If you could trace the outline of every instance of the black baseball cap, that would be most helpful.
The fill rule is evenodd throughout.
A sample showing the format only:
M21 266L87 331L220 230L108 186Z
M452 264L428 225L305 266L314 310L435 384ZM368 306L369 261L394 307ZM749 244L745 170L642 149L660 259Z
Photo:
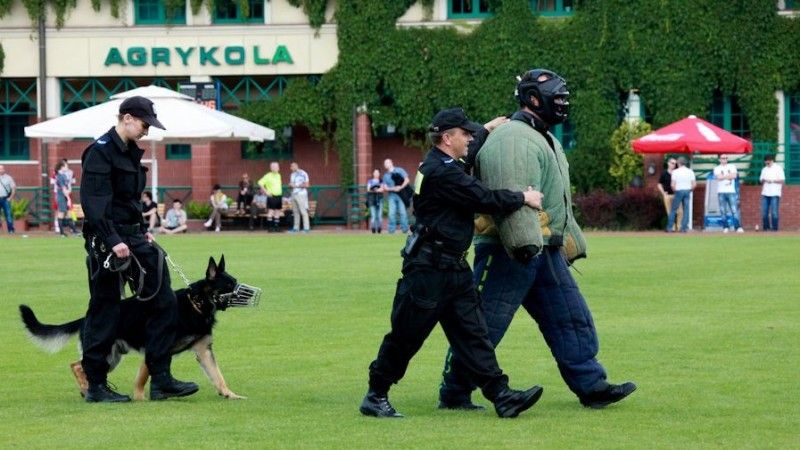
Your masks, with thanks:
M119 114L129 114L140 119L150 125L163 130L166 129L157 118L156 114L153 108L153 102L146 98L139 96L134 96L126 99L121 103L119 110Z
M473 134L477 133L483 126L477 123L469 121L462 108L452 108L439 111L434 117L429 130L433 132L442 132L454 128L461 128Z

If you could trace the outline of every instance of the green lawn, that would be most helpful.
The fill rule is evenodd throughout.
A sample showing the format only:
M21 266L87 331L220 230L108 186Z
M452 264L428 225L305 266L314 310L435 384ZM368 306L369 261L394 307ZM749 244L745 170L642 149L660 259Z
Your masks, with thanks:
M172 372L179 378L200 381L200 393L182 400L92 406L81 401L67 364L75 359L75 339L56 355L45 354L28 341L18 317L17 304L30 304L43 322L61 323L83 315L88 301L81 240L50 237L0 238L0 369L0 448L488 448L799 448L800 376L800 239L796 236L746 235L589 235L590 259L579 262L577 279L592 309L601 341L600 356L612 381L635 380L640 389L624 402L599 411L583 409L561 380L539 333L525 313L519 313L498 351L499 361L517 388L541 383L546 390L538 405L515 420L500 420L491 410L475 413L440 411L434 407L446 343L438 327L413 361L404 380L391 391L392 402L408 418L391 421L361 417L357 408L366 388L367 368L388 328L393 288L399 273L402 236L311 233L307 236L210 234L162 237L158 240L193 279L202 276L208 257L224 251L228 270L243 281L264 288L261 307L221 312L215 334L216 357L231 389L249 399L231 402L219 398L190 353L175 358ZM129 394L141 355L129 355L109 379Z

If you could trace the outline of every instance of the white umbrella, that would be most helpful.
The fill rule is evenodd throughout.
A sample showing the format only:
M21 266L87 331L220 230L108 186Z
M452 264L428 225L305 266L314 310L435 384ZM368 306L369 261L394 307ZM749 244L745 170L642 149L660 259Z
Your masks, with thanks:
M158 171L155 155L155 141L166 143L175 142L185 143L232 140L239 141L257 141L274 140L274 130L237 117L230 114L212 109L194 102L192 98L169 89L151 85L131 90L114 95L107 102L30 126L25 127L25 136L31 138L40 138L47 142L81 139L95 139L105 133L116 124L120 104L126 98L138 95L150 99L154 104L154 109L160 122L165 126L166 130L150 127L147 135L142 140L152 141L151 147L153 192L157 193Z

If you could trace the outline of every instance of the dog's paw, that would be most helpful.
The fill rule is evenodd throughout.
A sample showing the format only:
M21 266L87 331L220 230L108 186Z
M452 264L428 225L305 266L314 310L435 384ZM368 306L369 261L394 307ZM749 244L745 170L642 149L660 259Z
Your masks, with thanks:
M136 401L142 401L146 400L143 389L142 391L135 390L133 394L133 399Z

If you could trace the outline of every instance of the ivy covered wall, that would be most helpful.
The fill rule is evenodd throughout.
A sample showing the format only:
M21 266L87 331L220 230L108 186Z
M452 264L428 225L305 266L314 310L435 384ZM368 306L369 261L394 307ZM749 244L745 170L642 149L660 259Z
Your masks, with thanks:
M351 182L352 122L355 109L366 106L375 125L395 124L410 143L422 146L423 132L437 109L460 104L478 121L515 110L512 97L515 76L532 67L548 67L566 76L572 96L572 118L577 134L577 147L570 156L577 187L614 186L608 171L612 157L609 140L618 123L622 95L637 88L656 128L691 114L707 115L715 91L737 96L750 121L754 141L777 141L777 90L794 91L800 87L800 27L800 20L779 16L775 0L634 0L577 1L574 16L563 18L538 18L531 10L529 0L492 0L495 15L464 33L451 26L431 29L396 27L396 21L415 1L373 2L361 0L337 0L336 17L340 55L338 63L315 87L305 83L272 104L254 105L245 112L252 118L272 125L303 124L334 143L341 153L343 182ZM319 26L325 4L322 0L292 0L312 13L311 23Z
M368 111L375 125L395 124L410 144L423 147L424 132L433 113L442 108L460 104L475 120L486 120L517 108L512 98L516 75L531 67L549 67L568 79L578 147L569 154L577 187L614 185L607 169L611 161L609 138L617 126L622 94L637 88L655 128L691 114L706 115L715 91L736 96L748 117L754 141L775 141L777 137L777 90L796 91L800 88L800 20L778 15L775 0L576 0L573 16L561 18L539 18L530 10L530 0L489 0L496 15L476 25L430 28L398 28L396 22L416 0L371 1L367 0L336 0L336 20L340 60L316 85L304 80L293 81L279 100L248 106L242 114L277 129L294 123L309 127L313 136L339 149L343 184L352 182L353 119L356 111ZM288 0L293 5L304 9L313 27L322 26L327 0ZM11 1L49 2L55 5L73 5L75 0L0 0L0 18ZM419 0L429 12L434 0ZM194 7L204 1L192 0Z

